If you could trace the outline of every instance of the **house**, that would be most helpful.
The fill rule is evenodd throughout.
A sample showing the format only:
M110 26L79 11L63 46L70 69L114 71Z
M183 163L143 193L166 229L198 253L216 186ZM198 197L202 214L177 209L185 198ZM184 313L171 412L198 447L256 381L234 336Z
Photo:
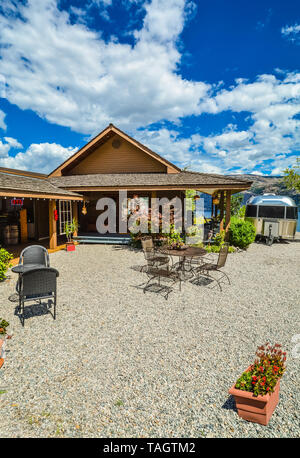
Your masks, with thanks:
M127 190L128 199L137 194L144 198L159 197L179 197L183 199L186 191L191 189L219 197L219 206L221 210L221 226L228 230L230 214L230 199L232 194L250 188L252 182L221 175L187 171L182 170L111 124L48 175L31 172L0 168L0 229L2 241L7 244L7 235L8 227L18 227L20 240L25 243L28 239L38 240L49 239L49 248L57 247L57 237L64 234L64 223L74 217L79 220L80 229L82 233L96 234L96 220L99 213L96 209L96 201L103 196L114 198L118 207L118 191Z

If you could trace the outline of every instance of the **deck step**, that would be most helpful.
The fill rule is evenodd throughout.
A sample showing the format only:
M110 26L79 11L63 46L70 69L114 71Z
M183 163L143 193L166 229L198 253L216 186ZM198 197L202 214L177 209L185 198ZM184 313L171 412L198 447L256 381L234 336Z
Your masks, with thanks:
M129 244L131 239L129 238L131 237L108 237L102 236L104 237L92 236L76 236L78 237L73 237L74 240L80 243L84 243L105 244Z

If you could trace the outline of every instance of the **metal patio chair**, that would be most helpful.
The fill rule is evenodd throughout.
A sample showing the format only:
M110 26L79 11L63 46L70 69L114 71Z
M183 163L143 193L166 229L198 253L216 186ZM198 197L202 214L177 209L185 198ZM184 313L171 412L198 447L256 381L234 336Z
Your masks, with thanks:
M32 269L26 271L20 275L19 286L19 311L21 314L21 320L22 326L24 326L25 320L25 302L34 301L38 301L40 305L42 300L48 299L48 306L51 299L53 301L54 307L53 318L56 319L57 284L57 278L60 274L56 269L48 267Z
M164 254L159 252L154 246L153 240L152 237L146 237L141 240L144 255L147 262L147 266L143 266L142 269L146 267L148 268L161 266L169 264L170 260L169 256L165 255Z
M158 286L158 292L165 292L165 299L167 299L169 294L173 290L172 286L179 282L179 291L181 291L181 281L182 281L180 272L175 271L171 270L167 267L152 267L147 268L146 273L149 279L143 289L144 294L145 292L154 286ZM171 282L171 286L166 285L161 283L161 279ZM153 280L157 280L159 281L153 283Z
M225 272L221 270L225 265L227 258L229 246L228 243L224 243L220 249L219 255L216 263L212 262L204 262L193 269L193 272L196 277L196 281L192 281L196 283L200 276L203 276L215 281L218 285L222 292L221 283L225 277L230 285L231 284L228 276ZM220 272L221 275L218 279L211 275L211 272Z

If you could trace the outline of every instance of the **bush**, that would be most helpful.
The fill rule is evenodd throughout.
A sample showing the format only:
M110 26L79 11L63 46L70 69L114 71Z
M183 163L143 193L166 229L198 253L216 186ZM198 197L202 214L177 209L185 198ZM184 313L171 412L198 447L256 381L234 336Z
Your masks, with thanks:
M212 240L212 244L209 244L204 246L205 250L209 253L219 253L222 246L224 245L225 241L225 230L223 230L219 232L221 233L217 233ZM229 246L228 248L228 252L231 253L235 251L235 249L233 246Z
M282 376L285 370L286 352L282 352L280 343L272 346L267 342L265 345L258 347L256 354L257 358L252 366L250 366L250 370L243 373L241 377L236 381L235 388L245 391L252 392L254 396L263 395L273 392L278 381Z
M230 227L230 235L229 240L231 245L244 249L248 247L252 243L254 242L256 235L256 231L254 226L252 222L247 220L241 219L236 217L232 217Z
M3 248L0 248L0 281L4 280L6 277L6 273L8 269L11 265L10 262L12 258L13 260L13 255Z
M210 253L219 253L221 248L221 245L208 245L204 247L207 252ZM235 248L233 246L229 246L228 249L228 253L232 253L235 252Z

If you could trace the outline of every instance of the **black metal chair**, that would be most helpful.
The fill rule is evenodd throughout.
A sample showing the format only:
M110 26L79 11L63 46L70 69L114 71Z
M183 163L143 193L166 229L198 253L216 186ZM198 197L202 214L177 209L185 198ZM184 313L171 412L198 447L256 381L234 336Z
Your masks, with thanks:
M173 270L171 270L167 267L157 267L149 266L145 273L146 273L149 279L143 289L144 293L152 287L156 285L160 291L166 293L165 298L166 299L168 298L168 294L174 289L172 287L161 283L162 279L166 281L171 283L172 286L178 282L179 282L179 291L181 291L181 283L182 279L181 277L181 273ZM152 281L158 279L157 283Z
M224 267L227 259L228 251L229 247L228 243L225 243L221 246L217 262L216 263L210 262L204 262L193 269L193 272L196 277L196 283L199 278L199 276L203 276L207 277L212 280L216 281L216 282L222 292L221 283L224 277L228 280L229 285L230 284L230 280L228 276L225 272L220 270L220 269ZM221 276L218 278L213 277L211 274L212 271L220 272Z
M50 267L50 261L48 252L46 248L40 245L30 245L22 250L19 260L19 264L28 265L45 265L45 267Z
M167 256L161 253L156 249L155 249L152 237L146 237L141 240L144 255L147 262L147 266L142 266L141 270L145 268L162 266L164 265L168 265L170 260L171 259Z
M57 278L60 274L56 269L48 267L32 269L26 271L20 275L19 286L19 312L21 312L21 320L22 326L24 326L25 320L25 302L34 301L39 301L40 304L43 299L53 300L54 306L53 318L56 319L57 284Z

